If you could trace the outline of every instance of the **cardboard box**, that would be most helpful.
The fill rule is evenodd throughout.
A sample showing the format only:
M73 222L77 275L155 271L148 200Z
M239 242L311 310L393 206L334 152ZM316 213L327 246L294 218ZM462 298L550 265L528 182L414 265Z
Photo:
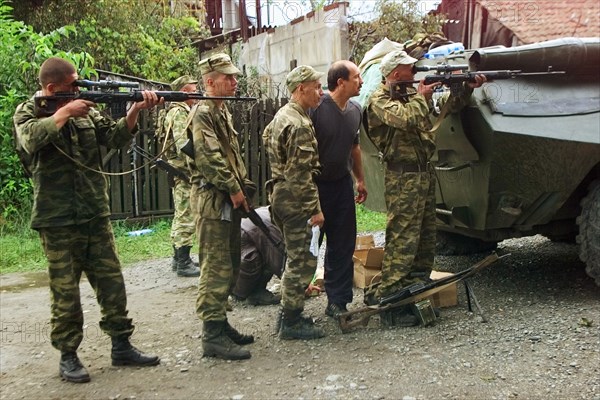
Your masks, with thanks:
M368 249L360 250L356 250L354 254L353 259L361 263L365 268L379 270L381 269L384 253L383 247L375 247Z
M373 235L357 236L355 250L353 258L354 264L354 286L358 288L364 288L381 280L381 269L384 253L384 247L375 247ZM430 298L434 306L440 308L454 306L458 304L457 286L456 282L443 290L434 294ZM434 281L453 274L445 272L432 271L430 276Z
M372 284L379 282L381 278L381 263L379 263L379 269L370 268L366 268L364 264L361 260L356 257L353 257L354 263L354 279L353 277L354 286L361 289L366 287Z
M353 257L354 265L354 286L358 288L364 288L372 284L380 281L380 274L384 251L383 247L375 247L374 239L372 235L367 235L363 236L357 236L355 250Z
M384 247L375 247L374 241L372 235L368 235L364 236L360 236L356 238L356 244L354 256L365 268L375 269L377 270L381 269L384 251Z
M434 307L440 308L456 306L458 303L457 284L453 282L453 284L441 291L436 293L430 297L432 301ZM454 275L451 273L435 271L432 271L430 276L432 280L437 280L449 276Z
M357 250L361 250L368 249L374 247L375 247L374 239L372 235L365 235L363 236L357 236L356 238L355 249Z

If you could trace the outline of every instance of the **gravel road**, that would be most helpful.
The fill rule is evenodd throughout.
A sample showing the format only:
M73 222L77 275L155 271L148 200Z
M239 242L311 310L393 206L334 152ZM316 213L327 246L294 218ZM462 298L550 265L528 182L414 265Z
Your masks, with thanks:
M138 329L131 340L141 349L159 354L163 360L158 367L146 369L110 367L110 342L98 329L99 312L92 292L86 282L81 283L86 322L86 336L78 353L92 376L91 383L79 385L62 382L58 376L58 354L48 342L49 297L43 274L9 274L0 277L1 342L0 363L0 399L15 399L354 399L600 399L600 290L586 274L573 245L553 243L540 236L508 240L499 245L498 254L511 254L472 278L471 283L488 320L485 324L478 315L468 312L464 290L459 286L459 306L442 309L442 316L433 327L381 329L378 318L372 318L369 325L342 335L335 321L323 315L326 299L324 295L307 300L307 313L317 318L329 335L318 341L281 341L273 335L277 306L255 307L237 304L228 317L233 325L256 336L256 342L248 347L254 356L248 361L234 362L202 358L200 340L201 324L194 314L197 279L176 278L171 272L168 258L128 266L124 272L128 287L130 313ZM437 270L457 272L482 259L486 254L436 258ZM352 309L362 306L362 293L356 289Z

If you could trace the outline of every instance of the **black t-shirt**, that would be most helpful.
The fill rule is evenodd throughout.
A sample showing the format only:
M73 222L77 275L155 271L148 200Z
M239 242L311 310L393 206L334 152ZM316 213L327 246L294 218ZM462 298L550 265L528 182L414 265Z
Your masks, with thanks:
M328 93L323 95L320 104L314 109L308 110L313 123L318 144L319 159L321 166L321 173L315 180L320 181L333 181L341 179L351 172L353 164L351 156L352 147L359 142L359 130L362 120L362 113L361 106L356 101L350 100L347 104L345 110L341 110Z

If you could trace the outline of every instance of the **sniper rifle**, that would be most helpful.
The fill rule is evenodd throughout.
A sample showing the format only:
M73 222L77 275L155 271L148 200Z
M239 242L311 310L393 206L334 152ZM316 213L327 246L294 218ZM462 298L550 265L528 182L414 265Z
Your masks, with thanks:
M409 305L426 298L444 289L457 282L462 281L472 276L501 258L508 256L507 254L500 257L495 253L493 253L468 269L467 269L452 275L426 283L417 283L406 287L388 296L381 298L377 304L368 306L342 313L338 317L338 322L342 332L346 333L356 326L366 326L372 316L380 313Z
M36 96L34 99L34 112L37 117L47 117L53 115L61 105L72 100L81 99L104 104L135 102L143 101L142 91L138 90L134 90L129 92L110 92L102 91L86 90L78 92L58 92L48 96ZM177 91L153 91L157 96L169 102L183 102L189 100L221 100L244 101L255 101L258 99L253 97L231 96L206 96L199 92L194 93ZM88 82L97 83L92 81L75 81L78 82ZM116 86L103 86L113 88ZM115 81L110 81L112 85Z
M442 70L446 70L445 72L426 76L421 80L409 80L393 82L390 88L391 98L396 99L413 95L406 92L407 87L419 82L423 81L425 85L430 85L439 81L443 85L449 87L452 95L459 95L463 93L464 89L464 83L469 82L476 82L475 78L478 74L485 76L488 82L494 80L513 79L522 76L530 76L565 75L566 71L552 71L550 67L547 72L523 72L519 70L476 71L456 73L463 68L453 69L460 66L441 66ZM425 71L424 66L414 67L418 71Z

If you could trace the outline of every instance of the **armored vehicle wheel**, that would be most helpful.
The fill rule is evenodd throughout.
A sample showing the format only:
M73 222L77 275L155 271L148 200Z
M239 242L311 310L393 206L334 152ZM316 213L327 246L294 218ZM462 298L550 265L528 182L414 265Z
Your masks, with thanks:
M581 215L576 219L579 226L579 234L576 241L579 245L579 256L582 261L586 263L586 271L589 276L593 278L598 286L600 286L600 180L595 180L590 186L588 194L581 202L581 206L582 210Z
M480 239L473 238L453 233L441 231L438 230L437 234L436 251L436 255L464 255L477 253L495 250L497 247L497 242L487 242Z

